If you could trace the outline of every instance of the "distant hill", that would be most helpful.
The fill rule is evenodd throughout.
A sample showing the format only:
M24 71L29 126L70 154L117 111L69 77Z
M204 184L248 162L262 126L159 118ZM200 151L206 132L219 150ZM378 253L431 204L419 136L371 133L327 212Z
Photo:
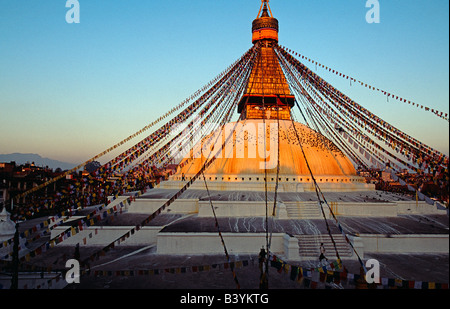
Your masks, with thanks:
M59 167L63 170L67 170L71 169L77 165L77 164L65 162L60 161L47 158L44 158L37 154L27 153L14 153L10 154L0 154L0 162L4 162L8 163L12 161L15 161L17 165L34 162L35 166L43 166L43 167L47 166L54 170Z

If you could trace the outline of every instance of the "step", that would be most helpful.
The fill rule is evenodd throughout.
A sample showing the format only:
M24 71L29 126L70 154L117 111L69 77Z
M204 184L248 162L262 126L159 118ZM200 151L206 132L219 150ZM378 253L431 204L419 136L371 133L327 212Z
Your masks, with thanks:
M328 259L336 257L335 249L332 241L330 236L325 234L318 234L316 235L298 235L294 236L298 239L299 249L299 255L303 257L311 257L318 258L320 254L320 244L324 242L324 247L326 251L325 255ZM333 237L340 257L350 257L353 255L353 251L350 245L346 241L344 236L340 234L335 234Z
M290 219L319 219L323 218L322 212L321 211L317 203L307 203L299 202L297 203L286 203L286 210L287 214Z

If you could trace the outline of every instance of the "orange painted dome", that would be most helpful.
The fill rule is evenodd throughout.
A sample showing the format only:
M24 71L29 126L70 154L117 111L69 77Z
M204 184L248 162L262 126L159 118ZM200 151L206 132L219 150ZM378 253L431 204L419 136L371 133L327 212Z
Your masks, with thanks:
M182 161L176 175L193 176L199 171L207 159L216 155L216 159L205 171L205 175L265 175L265 167L269 175L277 174L277 164L279 160L279 175L288 176L311 176L307 164L308 164L314 176L356 176L355 168L349 159L327 138L302 124L286 120L279 120L279 152L277 145L278 136L277 127L277 120L248 119L244 121L230 123L220 130L204 138L201 143L198 143ZM264 143L264 123L266 128L266 139ZM230 132L234 132L231 139ZM225 147L221 150L223 143ZM302 148L299 144L299 138Z

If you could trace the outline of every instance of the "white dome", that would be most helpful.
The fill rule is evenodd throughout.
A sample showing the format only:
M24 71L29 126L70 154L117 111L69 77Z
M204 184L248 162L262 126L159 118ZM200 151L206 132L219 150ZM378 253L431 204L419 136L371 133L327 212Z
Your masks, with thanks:
M5 240L2 238L6 238L9 239L14 235L15 231L15 224L14 222L10 220L10 215L6 210L4 207L2 211L0 214L0 240Z

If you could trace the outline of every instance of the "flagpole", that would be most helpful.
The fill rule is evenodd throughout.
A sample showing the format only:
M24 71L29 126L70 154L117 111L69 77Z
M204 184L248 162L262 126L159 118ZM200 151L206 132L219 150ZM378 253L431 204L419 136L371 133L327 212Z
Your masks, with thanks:
M18 278L19 258L18 252L19 250L19 225L20 224L16 223L15 228L16 230L14 236L13 252L12 259L12 272L11 285L10 289L18 289Z

